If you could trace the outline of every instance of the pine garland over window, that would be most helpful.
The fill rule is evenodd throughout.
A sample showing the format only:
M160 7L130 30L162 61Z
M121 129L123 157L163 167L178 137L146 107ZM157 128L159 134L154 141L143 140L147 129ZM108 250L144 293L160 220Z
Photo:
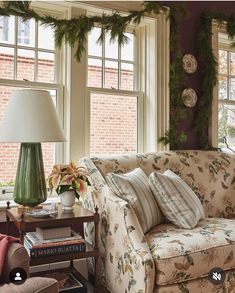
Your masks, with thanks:
M5 1L0 9L0 15L4 16L8 16L12 15L21 17L24 21L28 19L33 18L38 21L47 26L51 26L54 30L55 34L55 43L56 47L60 48L64 42L69 44L72 48L76 47L76 52L75 56L78 62L81 60L82 56L85 51L87 36L94 26L98 26L102 28L101 33L98 40L102 40L105 33L110 32L111 37L110 41L117 40L120 45L125 44L128 40L125 34L126 28L130 24L138 25L143 17L147 15L157 15L162 11L167 11L167 8L158 2L154 1L147 2L143 2L143 9L139 11L130 11L126 16L122 16L118 11L114 11L111 15L104 13L100 16L91 16L81 15L68 20L47 15L39 14L35 10L30 8L30 1ZM189 118L189 114L183 105L181 97L183 86L185 73L182 67L182 53L179 46L179 20L185 13L185 9L180 5L175 5L171 7L169 15L170 21L170 51L171 55L170 74L170 129L159 141L165 144L170 144L171 149L176 149L181 147L182 143L186 141L187 137L185 133L179 130L181 124L184 119Z
M85 52L85 46L87 39L87 35L96 24L102 28L99 40L102 40L104 34L109 31L111 36L110 41L117 40L120 45L125 44L128 40L125 34L127 26L131 23L135 25L138 25L143 17L150 14L159 14L160 10L165 11L166 9L164 6L157 2L144 2L142 11L130 11L127 16L122 16L117 10L110 14L103 13L101 16L87 16L83 14L77 17L70 19L61 19L47 15L40 14L30 8L30 1L4 1L2 7L0 7L0 15L5 16L13 15L22 17L23 20L33 18L45 25L50 26L54 29L56 46L60 48L64 42L69 43L73 47L77 46L76 53L76 59L80 61L83 53Z

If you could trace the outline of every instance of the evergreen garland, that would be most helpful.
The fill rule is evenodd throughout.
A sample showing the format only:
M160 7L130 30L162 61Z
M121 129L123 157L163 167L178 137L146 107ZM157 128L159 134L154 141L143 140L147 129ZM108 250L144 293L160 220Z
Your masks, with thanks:
M200 136L201 148L206 149L214 149L209 142L208 131L209 121L211 117L212 104L213 96L213 87L216 85L218 76L217 75L217 61L213 53L211 40L212 34L212 20L216 20L219 25L226 22L227 26L226 27L228 35L232 41L235 36L235 18L234 14L227 16L221 13L217 13L209 11L205 11L207 12L202 12L199 20L197 44L198 44L198 52L200 60L203 65L202 75L203 73L202 94L199 101L199 108L197 116L194 122L194 127L197 132ZM233 42L233 46L235 45Z
M161 142L165 145L170 143L170 148L175 150L181 148L183 143L187 141L187 136L180 128L182 121L189 117L189 114L186 110L181 96L184 86L184 82L186 74L182 66L182 59L183 55L181 49L179 45L180 32L179 31L179 19L186 14L186 9L182 6L171 6L169 15L170 23L170 81L169 85L170 89L170 126L169 131L166 132L164 136L159 139L159 142Z
M117 40L120 45L121 45L129 41L126 35L125 36L126 27L131 23L138 25L143 17L147 14L153 14L157 15L161 10L165 11L166 9L163 5L157 2L144 2L142 11L130 11L127 16L121 16L119 12L115 11L109 15L104 13L100 16L91 16L81 15L68 20L41 14L30 8L30 1L4 1L2 7L0 7L0 15L4 16L8 16L12 15L21 17L24 20L33 18L45 25L50 26L54 29L55 35L55 43L58 48L62 47L63 42L69 43L72 48L76 46L77 47L75 55L77 62L81 60L82 55L85 51L85 46L88 34L92 29L96 25L101 27L101 34L98 40L102 41L104 33L110 31L110 41Z
M213 54L212 49L212 44L211 40L212 34L212 24L211 26L212 14L209 12L203 12L200 17L198 27L197 48L200 60L203 64L202 71L202 75L204 76L202 86L202 95L199 100L199 107L197 116L194 122L196 132L200 135L200 140L201 146L204 150L212 147L209 145L208 134L208 130L209 120L211 116L211 109L213 93L213 88L217 81L217 62Z

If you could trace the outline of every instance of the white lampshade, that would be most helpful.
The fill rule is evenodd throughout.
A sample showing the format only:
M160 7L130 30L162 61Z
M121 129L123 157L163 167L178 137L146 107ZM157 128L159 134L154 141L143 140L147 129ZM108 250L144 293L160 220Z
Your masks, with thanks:
M53 101L49 92L44 90L25 89L21 90L17 90L12 93L4 118L0 126L0 142L28 142L32 143L45 142L54 142L65 141L65 139Z

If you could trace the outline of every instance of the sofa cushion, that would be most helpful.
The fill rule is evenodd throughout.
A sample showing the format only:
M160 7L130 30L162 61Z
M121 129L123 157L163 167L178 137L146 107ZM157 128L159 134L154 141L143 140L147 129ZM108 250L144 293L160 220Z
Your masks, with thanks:
M174 224L181 228L190 229L194 228L197 224L200 219L205 217L203 208L201 203L198 197L188 185L178 176L170 170L166 170L163 174L156 172L152 172L149 177L150 187L155 197L162 212L167 219Z
M144 172L139 167L131 172L124 174L109 173L106 177L107 182L110 188L115 194L129 202L133 209L138 219L144 233L145 233L153 227L158 224L163 222L163 219L160 210L154 197L149 187L148 178Z
M235 221L221 218L206 218L201 220L200 220L197 227L189 231L179 228L172 224L161 224L149 231L145 236L155 262L156 270L156 285L164 285L176 283L206 276L212 267L218 267L224 270L228 270L235 267Z

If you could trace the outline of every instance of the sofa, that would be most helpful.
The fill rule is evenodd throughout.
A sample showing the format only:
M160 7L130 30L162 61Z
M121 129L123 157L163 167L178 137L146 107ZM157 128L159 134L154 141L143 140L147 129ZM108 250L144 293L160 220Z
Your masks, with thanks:
M96 205L100 214L99 233L99 244L100 256L98 262L98 279L110 292L117 293L133 292L138 293L156 292L161 293L214 293L235 292L235 155L213 151L204 151L188 150L186 151L171 151L140 154L85 158L81 159L79 164L87 169L91 186L82 197L83 206L93 211ZM148 175L155 170L161 173L168 169L172 170L184 180L196 194L200 200L204 210L205 218L201 219L194 229L185 229L179 228L167 221L154 227L145 234L143 232L133 209L129 203L112 192L105 179L106 175L111 172L126 173L131 171L139 167ZM213 268L220 268L224 271L225 279L222 284L213 284L208 277L208 273ZM94 244L94 227L91 222L85 228L85 236L88 241ZM92 271L92 260L88 267Z
M3 273L0 280L0 292L3 293L55 293L59 292L57 280L51 278L35 277L29 277L29 256L25 248L20 244L12 241L9 245L7 253L4 264L4 268ZM9 278L10 272L15 268L22 268L26 272L28 277L24 283L16 285L16 284L10 282Z

